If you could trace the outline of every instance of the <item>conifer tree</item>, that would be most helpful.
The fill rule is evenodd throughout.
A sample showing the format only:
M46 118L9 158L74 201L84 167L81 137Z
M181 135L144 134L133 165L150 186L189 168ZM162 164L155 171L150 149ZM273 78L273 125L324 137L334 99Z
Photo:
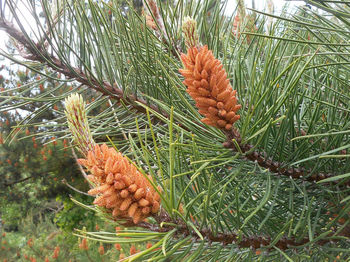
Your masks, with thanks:
M95 200L88 206L73 200L83 207L95 210L98 215L120 228L115 232L89 232L79 229L73 233L91 240L122 245L119 259L147 261L271 261L345 261L349 255L350 219L349 125L348 50L350 11L341 4L305 1L329 13L332 17L325 17L316 9L302 8L289 16L284 14L271 23L267 13L242 9L242 0L239 9L239 28L236 14L229 16L223 12L230 1L175 1L170 3L153 0L143 0L143 10L116 0L110 1L45 0L41 1L21 0L35 25L31 27L25 22L20 6L8 1L1 1L0 28L11 36L21 57L3 52L4 56L33 70L42 65L48 70L39 72L44 80L55 79L63 84L70 82L81 89L67 90L59 96L48 93L35 98L37 102L60 101L66 97L66 110L56 120L56 125L65 126L79 157L77 164L84 168ZM94 94L95 100L86 105L88 94ZM145 249L137 250L134 243L144 243ZM15 100L24 102L26 97L18 94ZM132 245L126 253L126 245Z
M37 73L26 70L17 66L13 67L2 65L0 87L1 91L0 134L0 201L1 205L0 218L6 222L7 229L16 229L20 221L33 209L37 209L38 214L52 207L57 207L52 202L42 206L41 200L55 199L58 194L67 194L69 191L67 187L61 183L62 178L70 182L78 178L78 168L72 168L74 161L71 155L67 138L57 139L54 134L48 134L46 127L50 121L55 121L58 115L58 108L63 106L62 103L50 104L43 106L50 110L42 111L42 103L29 100L46 92L59 94L53 81L40 82L40 77ZM18 104L14 97L25 94L27 101ZM35 125L22 125L26 120L32 118ZM35 111L43 112L33 117ZM33 82L37 83L35 88L31 87ZM59 133L59 126L55 131ZM30 88L26 85L30 82ZM17 210L11 213L10 210Z

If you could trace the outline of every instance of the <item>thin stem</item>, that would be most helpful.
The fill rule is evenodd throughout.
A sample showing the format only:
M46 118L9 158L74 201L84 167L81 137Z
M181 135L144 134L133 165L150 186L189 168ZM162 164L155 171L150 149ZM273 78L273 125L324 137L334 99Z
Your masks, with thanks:
M32 178L36 178L37 176L38 175L34 175L18 180L14 181L10 183L4 183L4 186L9 187L10 187L16 184L21 183Z
M71 189L77 192L78 193L92 197L92 196L84 192L79 190L72 186L64 179L62 179L62 183L64 184Z
M72 148L72 154L75 160L75 161L78 166L80 171L85 179L88 181L88 177L86 173L80 164L79 165L78 159L73 147Z

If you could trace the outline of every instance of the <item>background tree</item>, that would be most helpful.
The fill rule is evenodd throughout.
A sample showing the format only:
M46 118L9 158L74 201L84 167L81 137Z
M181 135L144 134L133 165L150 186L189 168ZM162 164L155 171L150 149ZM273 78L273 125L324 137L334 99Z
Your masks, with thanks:
M59 141L52 135L46 133L45 125L54 120L58 115L54 112L58 109L58 105L45 105L51 110L47 110L33 118L33 112L42 110L42 104L30 101L31 98L41 94L47 92L55 86L53 82L40 83L40 76L27 70L13 69L4 65L2 72L1 94L2 96L1 102L2 106L1 119L1 166L0 171L2 179L0 185L1 191L2 207L1 216L3 220L8 221L8 227L16 227L20 219L26 216L27 211L34 207L40 209L42 213L47 209L58 207L53 201L46 206L42 206L42 198L55 200L56 196L61 193L68 193L67 188L62 184L56 182L63 177L61 171L63 171L68 175L67 179L71 180L78 175L77 169L70 168L74 162L71 157L67 154L69 147L67 139ZM32 118L36 122L37 126L22 126L23 120ZM18 105L15 101L16 95L25 95L27 101ZM29 82L36 82L36 88L27 89L26 84ZM54 163L50 163L51 159L55 159ZM41 134L46 134L43 138Z
M347 87L348 14L340 6L324 4L322 8L335 16L336 20L327 19L308 8L277 20L267 34L265 28L266 14L256 11L260 16L254 22L256 28L233 34L233 17L223 15L224 5L218 1L178 1L175 6L159 1L145 1L151 19L135 10L132 5L123 10L119 2L41 1L40 5L30 1L24 1L38 28L26 28L19 11L11 1L4 2L1 9L0 27L15 39L18 51L23 59L4 53L3 55L34 70L38 65L47 67L47 73L41 71L43 81L54 78L64 84L71 82L81 89L65 91L60 97L46 94L37 98L39 102L60 101L75 91L84 94L94 94L95 100L86 108L93 139L114 146L132 161L141 173L149 174L162 191L160 212L140 223L125 216L119 220L107 209L88 206L113 225L126 226L114 237L110 233L78 231L79 235L102 242L117 243L152 242L153 246L137 253L129 252L129 260L183 261L249 261L260 258L266 260L341 260L349 256L349 163L347 151L349 147L349 91ZM179 72L179 68L193 69L179 56L195 46L186 46L181 30L183 19L189 15L196 19L199 41L197 47L206 45L223 64L231 84L238 94L240 120L236 121L233 129L219 121L219 114L211 109L212 119L201 122L204 112L197 110L204 104L181 82L185 79ZM66 120L61 110L61 117L56 118L57 125L63 126ZM100 112L97 108L106 104L110 105ZM55 73L61 73L65 78L57 79ZM38 12L43 12L43 19L39 18ZM221 118L226 112L219 112ZM19 103L25 98L18 97Z
M57 256L56 260L63 260L67 257L81 261L91 259L95 261L103 259L109 260L120 253L111 245L106 245L104 255L99 254L100 243L88 243L84 249L79 247L80 243L78 237L70 235L73 228L85 226L86 230L95 230L102 221L94 216L93 212L84 210L73 203L69 198L73 196L80 201L88 203L92 198L75 192L80 190L84 191L88 190L88 185L82 176L71 153L71 147L67 138L61 137L56 137L48 127L59 115L59 109L64 105L60 102L43 104L30 99L46 93L59 96L63 92L64 88L57 89L57 82L52 80L41 82L40 76L36 73L17 66L7 66L1 66L1 100L2 110L1 114L0 159L1 163L0 172L1 179L0 186L0 216L2 224L0 228L0 258L10 261L25 261L29 259L33 261L43 261ZM15 99L19 96L24 96L26 101L18 105ZM35 82L36 87L28 89L27 84ZM58 133L63 129L57 125L54 132ZM22 124L29 120L34 121L29 125ZM71 87L65 86L67 92ZM35 112L39 112L34 116Z

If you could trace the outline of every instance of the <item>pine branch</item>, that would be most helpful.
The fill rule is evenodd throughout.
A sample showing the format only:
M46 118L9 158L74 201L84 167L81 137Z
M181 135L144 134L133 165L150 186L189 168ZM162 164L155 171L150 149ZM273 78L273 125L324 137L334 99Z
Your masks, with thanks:
M135 103L140 103L148 107L167 118L169 116L165 113L160 111L156 106L151 104L145 100L134 95L125 95L122 89L111 85L103 80L102 87L98 80L90 76L89 77L78 68L71 69L57 58L51 55L38 44L36 45L31 42L30 43L23 33L16 29L14 25L10 22L3 19L0 22L0 28L2 28L11 36L24 46L28 51L27 55L22 54L23 57L30 60L48 64L49 67L63 74L69 79L73 79L84 85L88 86L103 94L119 101L122 101L130 105L140 113L146 113L145 108ZM284 176L290 177L294 179L300 179L312 182L317 182L333 176L332 174L328 173L329 174L322 173L305 176L311 171L301 168L283 167L283 164L278 162L267 159L266 154L256 151L255 151L245 156L249 161L256 161L262 167L270 169L271 172ZM248 144L244 145L240 144L241 140L239 134L236 130L231 133L227 133L227 140L224 144L224 147L237 150L235 145L232 141L234 138L238 143L241 151L244 153L248 152L254 146ZM345 182L345 185L350 186L350 180Z
M254 146L250 144L241 144L242 140L238 131L234 129L231 131L227 131L226 134L227 139L223 146L237 152L238 150L233 140L236 141L240 151L243 153L247 153L245 156L246 159L255 162L260 166L268 169L273 173L283 176L289 177L293 179L299 179L311 182L317 182L335 176L330 173L323 173L313 174L310 176L307 175L311 173L311 170L308 170L302 167L298 168L289 167L285 167L282 163L272 160L268 158L266 153L257 151L249 152ZM350 186L350 180L348 180L343 183L346 186Z
M216 242L221 243L224 245L234 244L241 248L251 248L258 249L258 248L270 246L274 240L269 236L247 236L235 233L221 233L215 234L209 229L198 230L202 236L210 242ZM198 234L187 226L183 221L172 219L163 209L158 215L154 217L158 223L166 222L177 225L177 238L183 238L189 236L196 238L198 238ZM297 239L294 237L287 238L285 235L272 245L282 250L286 250L295 247L302 246L311 241L307 236L301 239ZM141 227L154 232L162 232L160 233L168 232L174 229L174 226L165 226L161 227L147 222L141 222L136 225L130 221L121 225L128 227L133 226ZM330 233L316 241L320 245L324 245L328 243L338 241L335 234ZM349 225L340 230L342 231L336 235L348 238L350 237L350 227ZM272 250L272 246L268 249ZM313 237L317 239L317 236Z
M132 108L141 113L146 113L145 108L136 104L139 103L145 105L156 112L161 113L159 109L155 106L150 104L145 100L134 95L126 95L122 89L105 81L101 83L94 77L90 75L86 75L81 69L72 67L66 65L56 57L48 53L48 51L44 49L41 43L37 44L30 40L29 41L22 32L15 28L14 24L4 19L0 19L0 27L18 42L22 47L19 46L21 56L26 59L46 64L52 69L65 75L69 79L75 80L80 83L93 89L112 99L123 102L132 106Z

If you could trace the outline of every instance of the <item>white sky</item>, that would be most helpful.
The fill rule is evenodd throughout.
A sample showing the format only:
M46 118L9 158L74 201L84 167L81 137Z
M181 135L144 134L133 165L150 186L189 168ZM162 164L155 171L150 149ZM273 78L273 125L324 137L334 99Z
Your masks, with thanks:
M302 5L306 5L305 4L302 0L272 0L276 14L280 13L284 5L286 5L286 4L291 8ZM233 13L236 8L237 2L237 0L228 0L226 11L227 14ZM255 3L255 9L263 11L266 7L266 0L254 0ZM252 8L252 2L253 0L245 0L246 7Z

